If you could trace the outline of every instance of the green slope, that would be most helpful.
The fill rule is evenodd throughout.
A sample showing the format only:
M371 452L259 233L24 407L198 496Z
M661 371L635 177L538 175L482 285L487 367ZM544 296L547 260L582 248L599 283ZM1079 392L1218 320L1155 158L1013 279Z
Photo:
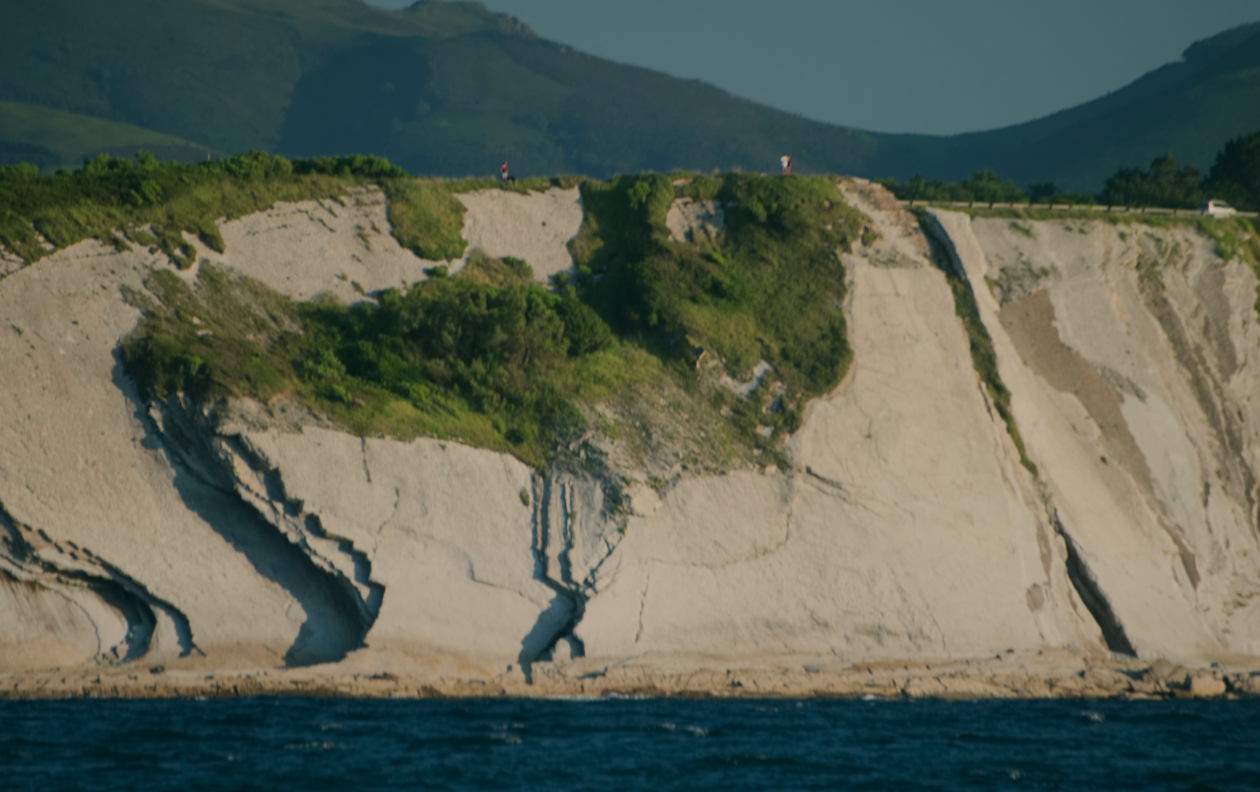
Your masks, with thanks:
M347 0L120 0L106 4L80 0L25 1L0 5L0 29L24 31L17 45L0 49L0 100L29 103L141 126L228 152L255 148L295 156L363 151L383 155L413 171L451 175L493 173L504 158L520 173L581 172L598 176L646 168L666 170L676 167L771 170L783 150L791 150L802 170L859 172L878 145L875 137L767 109L704 84L596 59L540 39L518 22L473 3L423 2L400 12L387 12Z
M953 137L875 134L819 123L757 105L701 83L602 60L538 38L518 21L473 3L427 0L402 11L387 12L351 0L49 0L0 3L0 29L23 32L0 51L0 101L26 103L138 126L227 152L257 149L298 157L360 152L382 155L413 172L456 176L493 173L505 158L519 175L574 172L600 177L648 169L774 171L779 153L790 152L801 172L833 171L875 177L956 179L986 167L1020 183L1054 181L1063 189L1094 191L1118 168L1141 166L1168 152L1205 170L1227 139L1260 129L1260 24L1235 29L1189 47L1182 62L1168 65L1101 99L1023 125ZM55 150L74 148L54 134L44 145Z
M176 137L130 125L26 104L0 101L0 165L31 163L46 169L79 166L85 160L102 152L117 156L131 157L139 150L149 151L162 160L183 162L203 160L221 153Z
M278 148L292 157L361 149L379 153L416 172L456 175L492 173L505 158L522 174L568 172L603 175L651 169L665 172L677 168L770 170L787 148L806 169L855 172L878 146L874 137L773 111L701 83L597 59L536 38L498 33L480 33L442 40L364 38L356 48L340 51L299 81ZM341 109L335 115L328 112L330 104Z

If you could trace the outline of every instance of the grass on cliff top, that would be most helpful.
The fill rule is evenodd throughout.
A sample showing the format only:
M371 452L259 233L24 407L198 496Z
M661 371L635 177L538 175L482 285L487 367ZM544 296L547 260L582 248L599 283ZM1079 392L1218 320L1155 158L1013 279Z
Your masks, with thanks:
M535 283L527 262L477 256L455 277L436 267L427 281L377 294L377 302L348 307L326 300L294 304L259 285L204 265L191 286L169 271L156 271L147 284L156 301L135 295L146 317L124 347L124 361L137 380L159 394L182 390L202 399L246 395L265 400L288 392L358 433L449 438L510 453L537 465L587 428L593 407L629 389L669 378L688 404L683 414L718 416L740 450L714 438L725 454L785 465L781 442L800 425L802 403L835 387L851 361L844 320L845 272L839 256L860 233L865 218L842 202L831 178L767 178L731 174L696 178L675 188L670 176L624 176L607 183L583 181L584 225L571 245L579 271L574 282L558 276L551 291ZM385 180L397 234L429 252L428 259L453 257L463 252L457 182ZM715 199L726 210L725 230L683 243L670 241L664 219L674 199L683 196ZM747 399L715 384L722 373L745 379L762 358L774 368ZM709 454L708 467L722 467L721 460Z
M182 236L185 231L196 236L211 249L223 252L223 242L216 225L216 219L237 217L268 208L277 202L337 197L351 186L377 180L387 184L407 179L404 172L379 157L354 156L291 161L254 151L227 159L194 164L163 163L140 151L135 162L102 154L74 172L61 171L51 176L40 176L34 165L0 167L0 245L32 263L50 252L41 244L40 236L58 250L91 238L122 247L129 243L116 232L143 246L155 245L182 266L190 266L193 249Z
M0 245L30 263L50 253L39 237L58 250L90 238L121 247L131 242L144 246L155 245L181 266L190 266L193 250L182 234L192 234L213 250L224 251L216 220L238 217L273 206L276 202L335 198L353 186L376 182L387 195L393 235L404 246L423 258L436 261L462 258L467 244L461 237L464 209L454 194L492 188L522 193L577 185L580 176L503 182L487 179L414 179L382 158L369 156L326 157L293 161L253 151L228 159L192 164L161 162L145 152L138 152L136 161L101 154L79 169L42 177L34 165L0 166Z

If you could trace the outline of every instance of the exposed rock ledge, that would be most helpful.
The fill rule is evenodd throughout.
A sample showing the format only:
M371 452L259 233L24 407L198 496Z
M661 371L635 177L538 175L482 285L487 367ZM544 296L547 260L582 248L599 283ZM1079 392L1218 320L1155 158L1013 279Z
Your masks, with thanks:
M361 438L247 402L210 416L177 399L148 406L121 372L114 350L138 317L119 295L164 260L86 242L0 279L0 535L0 695L215 695L269 692L363 695L523 695L629 693L744 695L1130 696L1260 694L1259 403L1255 277L1241 262L1222 262L1193 230L980 220L941 211L930 223L941 246L934 262L920 227L877 187L845 181L843 194L869 216L881 239L845 258L850 278L847 314L856 363L838 390L811 406L789 448L793 472L684 478L660 500L643 490L620 518L596 478L563 469L532 471L510 457L449 443ZM357 200L344 231L305 221L329 207L301 204L234 222L222 262L298 296L343 287L347 267L390 284L419 276L423 263L389 243L384 205L369 195ZM1036 477L1030 473L974 369L942 265L969 280ZM572 202L558 199L545 238L525 241L549 252L547 271L563 270L555 228L572 229ZM467 201L476 227L488 229L512 197ZM268 250L311 250L319 266L278 269ZM342 269L338 244L355 248Z

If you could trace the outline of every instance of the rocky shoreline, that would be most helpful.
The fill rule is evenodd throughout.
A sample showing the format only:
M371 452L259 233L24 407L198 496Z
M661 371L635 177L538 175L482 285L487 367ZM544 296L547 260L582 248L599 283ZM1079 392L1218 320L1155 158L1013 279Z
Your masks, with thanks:
M273 696L368 698L527 698L633 696L691 698L851 698L968 700L973 699L1105 699L1138 700L1260 697L1260 664L1192 669L1164 660L1152 662L1078 656L1062 652L1031 654L1003 654L981 659L914 659L848 663L831 658L781 658L776 662L758 658L716 666L698 664L682 658L635 659L613 664L587 660L532 664L529 682L519 666L494 676L456 672L441 674L424 669L351 671L343 667L243 670L226 673L209 669L119 666L107 669L32 672L0 676L0 700L46 700L70 698L219 698Z

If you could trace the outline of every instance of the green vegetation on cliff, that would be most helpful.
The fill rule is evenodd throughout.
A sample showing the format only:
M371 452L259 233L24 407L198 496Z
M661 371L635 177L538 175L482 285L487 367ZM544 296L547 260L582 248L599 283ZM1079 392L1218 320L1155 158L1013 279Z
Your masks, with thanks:
M833 180L821 177L767 178L730 173L720 177L697 177L673 188L670 177L655 175L621 176L609 183L585 182L582 192L588 220L572 245L578 272L576 292L593 305L620 334L636 339L663 358L693 364L700 349L720 356L733 376L747 377L761 358L774 367L777 377L795 393L811 397L835 387L851 359L840 305L845 295L844 272L839 256L861 233L863 216L840 201ZM714 200L725 212L725 230L712 238L698 231L691 242L671 241L664 220L675 197Z
M1019 454L1021 463L1035 478L1039 470L1029 457L1010 404L1011 393L1001 378L992 339L981 318L974 294L969 283L955 267L941 240L931 232L932 224L927 221L924 210L915 209L931 251L931 259L945 275L954 300L955 311L967 334L973 366L991 401L1004 423ZM1019 234L1027 230L1017 226Z
M406 290L391 289L379 294L379 302L347 307L326 299L298 304L247 278L204 264L191 286L167 269L156 269L145 284L153 298L137 293L130 298L145 314L139 329L123 344L123 360L134 377L158 395L180 391L202 400L245 395L265 401L285 392L359 433L457 438L472 445L510 452L535 465L585 423L574 402L597 402L630 378L661 375L645 356L616 343L608 329L589 307L536 286L523 262L487 260L477 263L454 278L438 274Z
M191 165L160 162L149 153L139 152L135 161L102 154L74 172L63 171L43 177L33 165L0 166L0 245L31 263L47 253L40 237L55 248L64 248L91 237L120 247L130 243L157 247L182 266L190 266L193 249L182 236L186 231L220 253L224 246L216 226L217 218L237 217L264 209L278 202L336 197L353 185L381 179L386 185L406 174L381 158L358 156L291 161L257 152Z
M1008 433L1017 449L1021 463L1035 478L1038 474L1037 466L1029 459L1010 404L1011 395L1001 378L991 337L984 325L970 287L951 267L947 265L944 269L954 300L956 312L967 333L973 365L992 403L1008 429Z
M864 218L841 201L832 178L775 179L730 174L722 176L625 176L606 183L582 182L586 221L572 245L578 277L556 277L551 290L535 282L527 261L488 258L477 252L456 276L436 266L428 279L350 307L325 298L298 304L245 278L203 263L191 285L168 270L156 269L133 302L145 311L141 326L125 343L122 358L137 381L159 395L182 390L200 399L245 395L264 400L286 393L357 432L447 438L509 452L535 465L599 420L595 406L643 388L666 388L678 407L680 432L691 426L708 438L694 463L716 468L736 458L786 464L781 442L799 426L802 402L835 387L851 360L842 309L846 278L839 254L861 233ZM452 196L467 183L383 178L397 237L432 256L459 256L462 209ZM676 198L712 200L725 209L725 229L684 242L671 240L665 217ZM742 398L729 385L734 380L750 380L763 359L770 367ZM248 178L228 183L258 193ZM271 177L283 184L297 177L285 172Z

